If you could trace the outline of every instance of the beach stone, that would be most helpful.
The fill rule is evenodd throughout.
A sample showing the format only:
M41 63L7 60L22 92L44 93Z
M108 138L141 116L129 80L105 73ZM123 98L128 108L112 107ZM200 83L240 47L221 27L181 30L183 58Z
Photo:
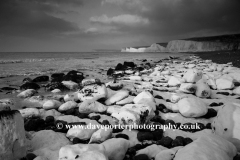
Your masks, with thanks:
M140 141L149 140L153 140L154 138L153 134L151 133L153 132L138 132L137 137L138 140Z
M107 109L107 107L101 103L97 101L90 99L88 100L86 100L78 105L79 107L79 112L81 113L85 113L100 112L98 113L105 112Z
M187 93L195 93L197 89L197 86L195 84L189 83L181 83L179 90L182 92Z
M78 138L82 140L89 140L93 134L95 132L99 129L96 127L100 125L100 124L94 120L90 120L87 124L87 125L76 126L69 129L66 135L66 137L67 137L72 140L74 138Z
M199 83L196 83L196 90L195 95L198 97L202 98L206 98L211 96L211 90L209 86L205 83L201 83L203 82Z
M109 82L109 84L108 82L106 86L113 90L119 90L123 88L123 84L120 82Z
M88 99L93 99L95 100L102 99L106 98L108 94L107 89L105 85L106 84L98 85L94 84L96 85L91 85L85 86L78 92L78 96L79 100L84 101Z
M60 93L62 91L59 89L55 89L50 92L54 93Z
M209 159L226 160L232 160L233 158L236 154L236 148L233 144L226 140L218 136L214 135L209 135L207 136L202 136L193 142L186 146L178 150L178 151L175 156L174 160L199 160L206 159L211 160Z
M113 95L106 100L105 103L107 105L111 105L129 96L129 91L125 90L120 90L118 91Z
M153 96L150 92L145 90L146 91L143 91L136 96L133 100L134 103L137 104L144 104L150 106L154 112L156 109L156 102L154 97ZM149 114L151 114L150 112Z
M129 125L135 124L139 124L141 123L140 116L139 114L133 111L129 110L121 109L123 110L119 109L121 110L116 110L111 113L111 116L117 119L118 120L118 124Z
M61 112L66 111L73 108L76 108L78 104L74 101L68 101L66 102L59 107L58 110L59 111Z
M180 85L181 83L181 81L177 78L173 76L172 75L168 81L168 85L173 87L176 86Z
M133 64L135 63L133 62L124 61L123 65L128 67L133 68L137 65Z
M30 117L26 119L24 125L25 130L28 131L36 131L41 130L45 128L45 121L42 119L38 117Z
M174 157L177 151L176 151L172 149L168 149L164 150L160 152L155 156L155 160L172 160Z
M22 107L31 108L42 108L44 103L48 100L43 96L33 96L28 98L23 99L23 101L21 101L19 105Z
M137 155L141 155L143 154L148 156L148 158L154 158L157 154L163 150L167 149L167 148L160 146L159 146L155 144L151 145L143 149L137 151L136 154Z
M108 139L112 137L112 131L114 131L110 128L106 127L101 127L101 128L97 130L97 131L93 133L90 139L89 144L94 143L101 143Z
M54 90L55 89L60 89L62 91L68 91L69 89L60 82L49 82L51 83L47 83L45 86L44 84L45 90L50 91Z
M19 111L13 110L15 111L0 111L0 159L3 160L11 160L20 159L26 156L26 150L27 148L26 139L24 127L24 121Z
M193 83L199 81L202 77L202 72L197 69L188 69L186 73L184 74L183 79L187 80L186 81L186 82L191 83Z
M50 116L57 117L63 115L61 113L54 109L48 110L43 109L39 109L40 115L40 116L42 119L46 119L46 117Z
M71 90L78 89L79 85L75 82L71 81L62 81L61 83L69 89Z
M28 89L24 91L23 91L16 96L20 98L25 98L33 96L36 92L37 94L37 91L33 89Z
M44 82L49 81L49 76L39 76L35 78L31 81L34 82L38 82L36 83L40 82Z
M165 138L164 136L161 140L157 141L157 144L163 146L167 148L170 148L172 144L173 139L167 136Z
M134 155L133 160L149 160L149 157L145 154L140 154L135 156Z
M115 68L115 71L120 71L125 70L125 66L122 64L120 63L119 62Z
M20 87L21 90L33 89L36 90L40 89L40 86L37 84L32 82L28 82L26 83L25 83L22 85Z
M53 109L57 109L61 106L61 102L60 102L56 100L47 100L43 105L43 109L48 110Z
M0 100L0 111L7 111L11 110L11 108L12 104L7 102L8 101L2 100Z
M240 129L240 106L228 103L223 106L219 108L217 116L213 121L212 124L212 129L214 133L228 139L234 138L240 140L240 133L239 135Z
M240 95L240 86L238 87L236 87L233 91L234 94L239 95Z
M217 89L216 81L213 79L209 79L208 78L207 83L211 88L215 90L216 89Z
M65 95L64 98L64 100L65 102L70 101L78 101L79 100L78 97L78 93L76 92L72 93L70 93Z
M38 156L41 156L46 158L50 160L57 160L59 156L59 151L61 147L71 144L71 143L66 137L64 133L55 132L51 130L44 130L37 132L33 133L32 138L30 141L30 145L32 150L34 151L32 152Z
M136 97L132 96L129 95L129 96L117 102L116 101L116 105L123 105L131 103L133 103L133 99Z
M51 82L61 82L62 81L65 74L63 73L53 73L51 76Z
M122 133L118 134L114 137L117 138L122 138L128 140L129 140L129 136L125 134L120 134Z
M78 71L72 70L73 71L69 71L64 77L63 75L63 81L72 81L76 83L81 83L81 82L84 78L83 73Z
M233 81L228 79L226 79L220 78L222 79L217 79L216 81L217 89L219 90L223 90L232 89L234 86Z
M111 138L113 139L109 139L102 143L102 145L105 149L105 152L108 158L112 160L123 160L123 158L124 158L127 151L130 145L130 142L127 140L120 138Z
M32 117L39 117L40 115L40 113L38 109L34 108L26 108L24 109L20 109L19 111L21 114L23 118Z
M129 80L136 81L142 81L142 77L140 76L129 76L129 78L128 76Z
M71 160L75 159L82 160L108 160L107 156L105 155L103 146L102 145L94 144L77 144L73 145L67 145L63 147L59 150L59 160Z
M112 76L114 72L114 69L110 68L107 70L107 76Z
M101 81L98 79L83 79L81 83L83 87L84 86L90 85L97 84L101 85Z
M194 97L190 98L184 98L179 101L178 100L178 105L179 111L183 116L188 117L198 117L202 116L206 114L208 110L206 105L202 100L198 98L193 98Z

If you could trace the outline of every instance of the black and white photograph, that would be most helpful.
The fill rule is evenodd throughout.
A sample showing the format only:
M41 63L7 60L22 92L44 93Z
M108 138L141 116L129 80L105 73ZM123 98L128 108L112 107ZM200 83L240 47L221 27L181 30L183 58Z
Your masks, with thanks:
M0 160L240 160L240 0L0 0Z

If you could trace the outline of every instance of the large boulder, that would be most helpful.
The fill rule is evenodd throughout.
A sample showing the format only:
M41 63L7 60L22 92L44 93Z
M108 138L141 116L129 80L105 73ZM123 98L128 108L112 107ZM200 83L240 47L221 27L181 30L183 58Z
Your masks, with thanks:
M26 154L26 140L24 126L24 122L23 118L19 112L20 111L0 111L0 159L3 160L14 160L23 158Z
M193 142L186 146L181 149L179 149L175 156L174 160L232 160L233 158L237 153L236 147L233 144L226 140L218 136L214 135L209 135L207 136L203 136L199 138Z
M187 80L186 81L186 82L191 83L193 83L199 81L202 77L202 72L197 69L188 69L186 73L184 74L183 79Z
M156 109L156 103L154 98L152 94L148 91L143 91L137 95L133 100L134 103L137 104L144 104L150 106L154 112Z
M22 85L20 87L21 90L33 89L36 90L40 89L40 86L37 84L32 82L28 82L26 83L25 83Z
M188 117L200 117L206 114L208 110L208 109L205 103L199 98L196 98L193 97L189 98L184 98L178 101L178 105L179 111L183 116Z

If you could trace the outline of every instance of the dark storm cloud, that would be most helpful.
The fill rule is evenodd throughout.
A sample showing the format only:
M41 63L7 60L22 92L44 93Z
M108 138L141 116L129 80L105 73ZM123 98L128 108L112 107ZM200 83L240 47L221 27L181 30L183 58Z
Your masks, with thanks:
M129 14L133 14L148 18L150 22L150 26L139 28L121 27L120 30L124 32L128 32L133 34L137 34L141 33L147 36L163 37L178 36L207 36L211 34L224 34L240 32L240 25L239 12L240 0L131 0L133 1L125 0L105 0L103 4L112 4L120 6L124 10Z
M50 37L56 34L59 34L63 32L74 31L78 30L78 27L74 24L67 21L61 18L56 17L51 14L53 13L60 12L59 5L68 3L70 5L75 4L82 5L81 1L74 0L70 2L63 0L0 0L0 35L5 36L11 36L34 37L38 38L43 37Z

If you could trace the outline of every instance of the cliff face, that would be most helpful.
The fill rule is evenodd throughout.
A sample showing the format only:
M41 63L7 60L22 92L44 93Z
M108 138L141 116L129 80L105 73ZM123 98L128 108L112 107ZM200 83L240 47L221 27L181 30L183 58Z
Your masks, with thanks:
M149 47L147 47L133 48L133 47L122 49L121 52L166 52L166 48L158 44L153 44Z
M208 41L202 42L195 41L183 40L172 40L174 41L170 41L167 46L167 50L170 52L200 52L217 51L230 50L234 50L234 48L240 49L239 48L239 44L233 43L214 42L206 42Z

